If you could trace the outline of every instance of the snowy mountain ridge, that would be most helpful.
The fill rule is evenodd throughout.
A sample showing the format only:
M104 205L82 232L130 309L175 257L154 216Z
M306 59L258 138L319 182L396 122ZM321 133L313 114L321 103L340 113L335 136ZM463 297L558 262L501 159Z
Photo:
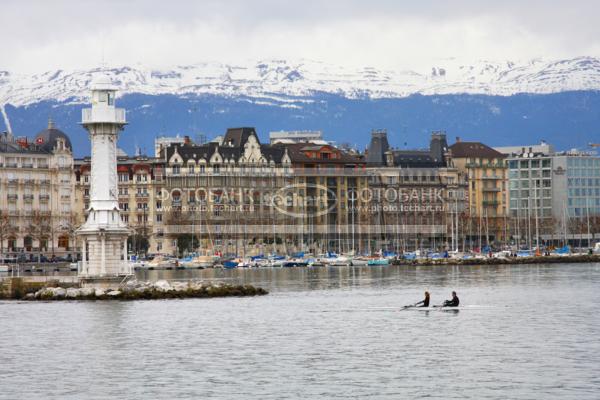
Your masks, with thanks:
M245 97L250 101L287 108L299 108L302 102L312 102L311 95L319 92L335 94L348 98L401 98L414 94L433 95L456 94L479 94L508 96L519 93L545 94L581 90L600 90L600 58L590 57L580 57L571 59L548 61L537 59L524 62L496 62L484 61L471 65L462 64L454 59L442 60L430 69L422 70L384 70L370 67L349 68L308 60L292 61L276 60L260 61L248 66L240 66L209 62L158 70L128 67L108 68L104 69L119 86L120 95L137 93L151 95L170 94L180 96L205 94L232 97ZM87 101L90 82L99 69L69 71L65 70L50 71L38 74L17 74L7 71L0 71L0 109L4 105L25 106L47 100L77 104Z

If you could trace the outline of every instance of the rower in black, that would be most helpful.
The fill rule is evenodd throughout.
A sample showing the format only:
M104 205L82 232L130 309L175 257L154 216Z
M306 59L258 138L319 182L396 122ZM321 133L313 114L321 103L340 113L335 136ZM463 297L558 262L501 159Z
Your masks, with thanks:
M450 300L446 300L443 305L445 307L458 307L460 302L460 301L455 291L453 291L452 294L452 299Z
M415 306L424 307L429 307L430 297L430 295L428 291L425 291L425 299L420 302L416 303Z

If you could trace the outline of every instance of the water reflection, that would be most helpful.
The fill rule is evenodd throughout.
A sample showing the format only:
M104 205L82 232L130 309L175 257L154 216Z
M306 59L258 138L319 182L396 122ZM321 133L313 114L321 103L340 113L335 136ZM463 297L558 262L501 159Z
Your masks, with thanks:
M494 286L504 284L516 284L524 286L552 285L559 281L563 282L569 279L569 270L586 271L591 274L597 272L599 268L598 264L538 264L534 265L461 266L382 266L330 267L296 268L212 269L198 270L164 270L138 271L136 275L138 279L151 281L160 279L175 280L199 279L237 284L251 284L264 287L274 291L317 290L353 288L384 288L396 285L431 287L478 286Z

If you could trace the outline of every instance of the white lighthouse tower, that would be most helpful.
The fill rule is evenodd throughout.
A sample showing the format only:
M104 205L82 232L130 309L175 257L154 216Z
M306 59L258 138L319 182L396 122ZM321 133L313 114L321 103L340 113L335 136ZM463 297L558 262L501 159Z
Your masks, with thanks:
M115 97L116 89L107 76L103 75L92 82L92 108L82 109L82 125L88 131L91 142L91 172L89 214L85 223L78 229L77 234L80 239L82 258L79 274L82 283L97 286L113 286L131 273L127 261L127 239L129 232L126 224L121 221L118 199L117 158L117 145L118 134L126 126L125 109L115 108Z

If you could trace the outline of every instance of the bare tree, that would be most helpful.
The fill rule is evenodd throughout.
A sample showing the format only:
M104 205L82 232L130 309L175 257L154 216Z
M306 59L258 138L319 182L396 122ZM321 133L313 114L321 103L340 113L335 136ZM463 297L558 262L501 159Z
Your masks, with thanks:
M75 213L71 212L64 217L63 217L61 222L59 231L68 237L68 241L69 245L67 249L69 251L73 251L74 248L76 253L76 247L75 243L76 237L76 231L79 227L78 219ZM76 260L76 254L75 257Z
M38 211L34 211L32 214L29 225L25 228L28 234L33 240L38 240L38 262L40 261L42 249L42 245L43 241L51 237L52 231L51 215L50 212Z
M11 222L8 212L4 210L0 210L0 255L4 254L4 241L9 238L16 234L17 228Z

